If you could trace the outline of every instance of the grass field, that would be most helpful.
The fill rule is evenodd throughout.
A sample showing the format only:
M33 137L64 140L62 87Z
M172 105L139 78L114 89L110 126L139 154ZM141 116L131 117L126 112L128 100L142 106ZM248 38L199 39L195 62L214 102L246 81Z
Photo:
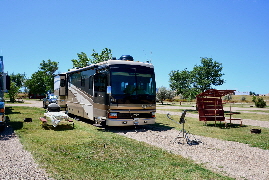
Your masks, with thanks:
M6 109L7 114L10 118L10 124L14 129L19 137L25 149L31 152L38 163L49 173L56 179L184 179L189 180L198 179L232 179L212 172L197 164L192 161L170 153L145 143L136 141L108 131L90 125L80 121L76 121L74 129L69 126L59 126L54 129L50 128L47 130L42 128L38 119L45 111L39 108L21 107L13 106ZM158 114L156 126L175 126L165 117ZM220 130L220 128L212 127L205 127L200 124L201 128L209 128L204 131L209 131ZM29 123L23 122L24 118L32 118L34 121Z
M232 99L229 101L234 105L235 105L234 103L238 104L235 106L240 106L249 107L250 105L255 107L255 105L253 101L252 103L253 96L249 95L231 95ZM180 99L177 97L175 97L172 102L170 101L165 101L162 103L166 104L167 103L171 104L175 104L179 105L179 101L180 103L181 101L183 106L186 105L194 104L195 106L196 100L197 99L194 99L190 102L185 99ZM267 108L269 105L269 96L257 96L257 98L262 98L267 104ZM224 97L221 98L224 99Z
M263 121L269 121L269 116L266 114L261 114L257 113L260 112L269 113L269 110L261 110L249 111L254 113L249 113L242 111L244 110L240 110L236 112L240 112L240 114L233 114L232 117L234 118L249 119ZM169 112L167 111L176 112L182 112L182 109L161 109L163 110ZM188 113L197 114L198 114L198 112L193 110L189 110ZM227 113L229 113L229 111L224 112ZM226 115L227 118L230 116Z

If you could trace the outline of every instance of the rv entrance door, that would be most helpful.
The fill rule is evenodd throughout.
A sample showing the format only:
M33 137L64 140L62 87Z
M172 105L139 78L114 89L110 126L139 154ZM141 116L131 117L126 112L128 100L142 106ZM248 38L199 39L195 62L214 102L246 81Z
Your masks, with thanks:
M60 83L59 96L66 96L67 95L66 84L66 75L65 74L61 74L60 77Z

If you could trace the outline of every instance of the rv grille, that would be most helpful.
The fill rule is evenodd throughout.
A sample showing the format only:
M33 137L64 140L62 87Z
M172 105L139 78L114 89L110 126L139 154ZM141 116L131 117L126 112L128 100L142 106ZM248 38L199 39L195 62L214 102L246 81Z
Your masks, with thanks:
M152 114L150 113L118 113L118 119L124 119L139 118L152 118Z

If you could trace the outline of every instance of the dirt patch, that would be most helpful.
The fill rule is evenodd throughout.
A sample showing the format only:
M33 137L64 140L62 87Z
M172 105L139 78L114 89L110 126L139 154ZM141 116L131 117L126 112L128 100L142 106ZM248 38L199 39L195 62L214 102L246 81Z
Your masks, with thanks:
M22 103L6 103L6 106L21 106L36 107L43 108L43 101L39 100L24 100L24 102Z

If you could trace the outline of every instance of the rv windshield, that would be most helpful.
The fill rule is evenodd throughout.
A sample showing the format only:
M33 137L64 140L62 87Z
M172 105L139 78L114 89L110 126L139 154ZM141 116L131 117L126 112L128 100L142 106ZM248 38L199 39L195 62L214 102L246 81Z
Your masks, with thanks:
M127 67L129 68L113 67L115 68L111 68L111 83L112 95L155 95L156 91L155 78L154 72L152 68L147 68L143 67L137 68L133 68Z

